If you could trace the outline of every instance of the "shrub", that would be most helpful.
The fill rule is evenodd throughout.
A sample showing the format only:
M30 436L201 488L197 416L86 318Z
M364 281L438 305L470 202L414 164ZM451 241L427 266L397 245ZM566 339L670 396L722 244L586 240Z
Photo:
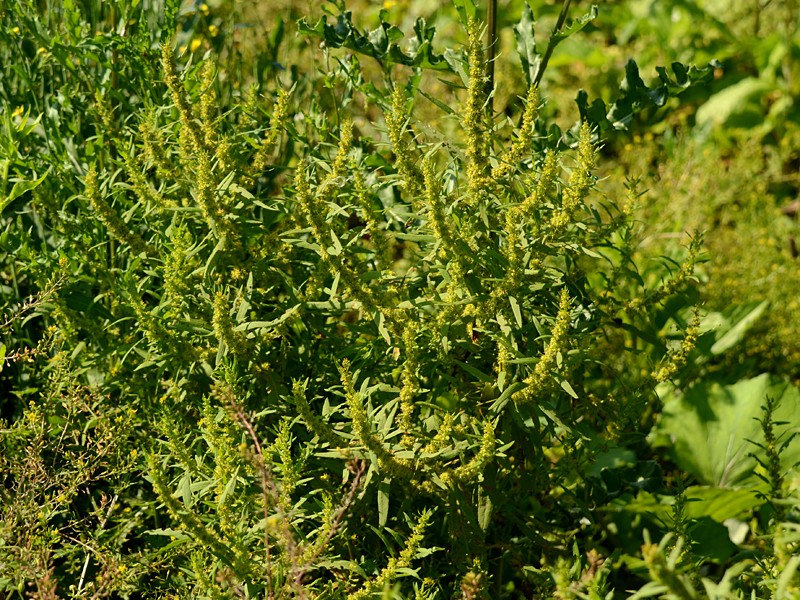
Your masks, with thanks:
M698 336L699 320L690 315L697 242L691 241L684 262L636 266L635 184L620 203L596 192L596 147L589 124L580 126L574 148L542 142L537 87L530 87L517 127L497 123L488 111L479 23L464 12L468 43L453 56L467 83L447 136L414 120L420 77L399 69L380 86L364 79L356 59L341 60L325 84L343 99L329 111L312 93L319 81L296 74L290 86L260 84L245 95L212 53L200 60L176 60L173 44L161 34L174 28L175 6L170 18L129 38L119 32L86 40L82 24L67 20L73 36L59 46L59 25L50 24L50 57L27 57L41 83L50 67L58 71L75 109L61 120L42 110L42 129L22 113L8 119L4 143L14 143L14 173L29 187L8 203L3 242L10 271L22 267L10 305L41 289L28 308L35 318L10 322L7 347L39 343L34 362L4 372L20 398L6 411L3 551L5 590L29 588L30 595L188 594L197 596L402 597L601 597L628 581L624 572L611 573L613 545L598 510L614 496L592 475L615 456L634 456L636 473L613 493L664 489L644 437L658 413L654 384L677 378ZM37 92L22 75L2 87L16 105L36 106ZM42 29L19 4L13 11L31 37ZM648 545L644 560L659 566L658 553ZM367 122L376 107L383 117Z

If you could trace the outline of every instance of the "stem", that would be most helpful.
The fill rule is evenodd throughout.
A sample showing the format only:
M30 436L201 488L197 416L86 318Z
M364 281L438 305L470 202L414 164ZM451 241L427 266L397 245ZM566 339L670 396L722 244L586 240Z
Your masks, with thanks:
M486 64L486 76L487 80L486 87L486 91L488 98L488 109L491 115L493 111L494 70L495 48L497 41L497 0L487 0L487 41Z
M554 37L562 28L567 16L571 0L564 0L560 14L554 27L553 32L549 41L541 62L537 71L533 86L538 88L548 63L557 43L554 43Z

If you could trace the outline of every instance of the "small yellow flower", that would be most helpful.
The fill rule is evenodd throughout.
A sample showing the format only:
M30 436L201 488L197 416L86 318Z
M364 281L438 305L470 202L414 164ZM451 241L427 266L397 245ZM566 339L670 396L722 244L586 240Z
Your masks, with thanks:
M11 31L14 35L18 35L20 33L20 29L18 26L14 26Z
M205 3L202 3L199 8L203 15L208 16L210 12L210 10L209 6Z
M219 29L216 25L212 24L207 28L211 37L216 37L219 33Z
M24 106L20 105L13 111L12 116L15 117L20 117L23 115L24 111Z
M193 53L194 52L201 46L202 42L203 41L199 38L193 38L190 44L190 49Z

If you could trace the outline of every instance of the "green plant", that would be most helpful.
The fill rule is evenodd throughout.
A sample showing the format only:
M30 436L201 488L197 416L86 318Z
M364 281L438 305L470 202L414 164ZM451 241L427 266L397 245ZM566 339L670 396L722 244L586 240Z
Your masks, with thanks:
M275 79L256 73L249 92L235 76L241 63L229 38L215 42L202 7L182 16L169 4L165 19L134 3L115 13L87 4L93 20L84 22L74 4L64 3L65 22L43 22L34 8L18 3L2 18L22 23L17 35L41 41L46 51L29 56L26 44L2 49L21 69L0 85L13 106L33 107L10 117L2 139L10 200L3 202L4 302L8 310L39 289L39 299L3 333L7 353L3 375L18 393L4 424L3 544L0 548L4 591L41 597L134 594L346 598L609 597L705 559L695 552L661 566L654 551L644 551L652 573L625 574L613 534L636 509L633 491L668 492L646 434L663 415L656 384L681 383L702 331L694 290L700 239L692 238L678 260L644 260L634 216L640 191L632 180L619 201L598 193L596 132L585 122L564 138L540 113L540 78L555 45L590 22L560 20L543 55L533 42L532 12L526 10L518 33L530 86L509 124L490 112L485 45L474 4L459 1L467 45L435 52L432 28L420 22L411 51L394 44L400 32L379 15L380 27L364 35L343 11L333 29L325 20L300 28L323 36L335 59L323 77L295 68ZM449 81L462 111L441 103L443 132L417 118L427 83L422 70L436 68ZM691 540L693 488L675 494L668 528ZM186 17L212 50L206 57L170 33ZM333 52L342 45L384 62L376 71ZM780 559L770 576L791 578L793 561ZM56 98L66 107L59 119L39 105Z

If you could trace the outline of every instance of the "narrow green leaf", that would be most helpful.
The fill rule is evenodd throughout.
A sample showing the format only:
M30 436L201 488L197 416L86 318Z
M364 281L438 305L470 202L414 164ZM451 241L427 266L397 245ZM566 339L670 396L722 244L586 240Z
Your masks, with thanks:
M775 597L778 600L789 599L795 597L796 588L791 588L794 578L800 564L800 556L794 555L783 568L778 579L778 584Z
M488 375L484 373L478 369L464 362L454 359L452 360L461 367L465 371L477 379L489 383L494 383L494 379Z
M388 517L389 503L390 478L386 478L380 482L378 486L377 499L378 504L379 526L382 527L386 525Z
M189 473L185 473L178 484L177 493L182 499L184 505L189 509L194 503L193 498L191 477Z
M518 327L521 328L523 324L522 316L519 304L515 297L509 295L509 300L512 311Z
M578 395L577 394L574 390L569 382L563 379L560 383L561 387L571 396L576 399L578 399Z
M482 489L479 489L478 496L478 507L477 511L478 523L482 531L487 531L488 528L491 521L491 517L493 510L493 504L491 498L484 493Z
M226 501L229 496L233 494L238 480L239 467L237 466L229 480L226 485L222 493L219 498L219 505L223 505Z
M32 190L39 186L45 179L49 175L49 171L38 179L29 181L22 180L15 183L7 197L0 200L0 213L15 200L27 192Z

